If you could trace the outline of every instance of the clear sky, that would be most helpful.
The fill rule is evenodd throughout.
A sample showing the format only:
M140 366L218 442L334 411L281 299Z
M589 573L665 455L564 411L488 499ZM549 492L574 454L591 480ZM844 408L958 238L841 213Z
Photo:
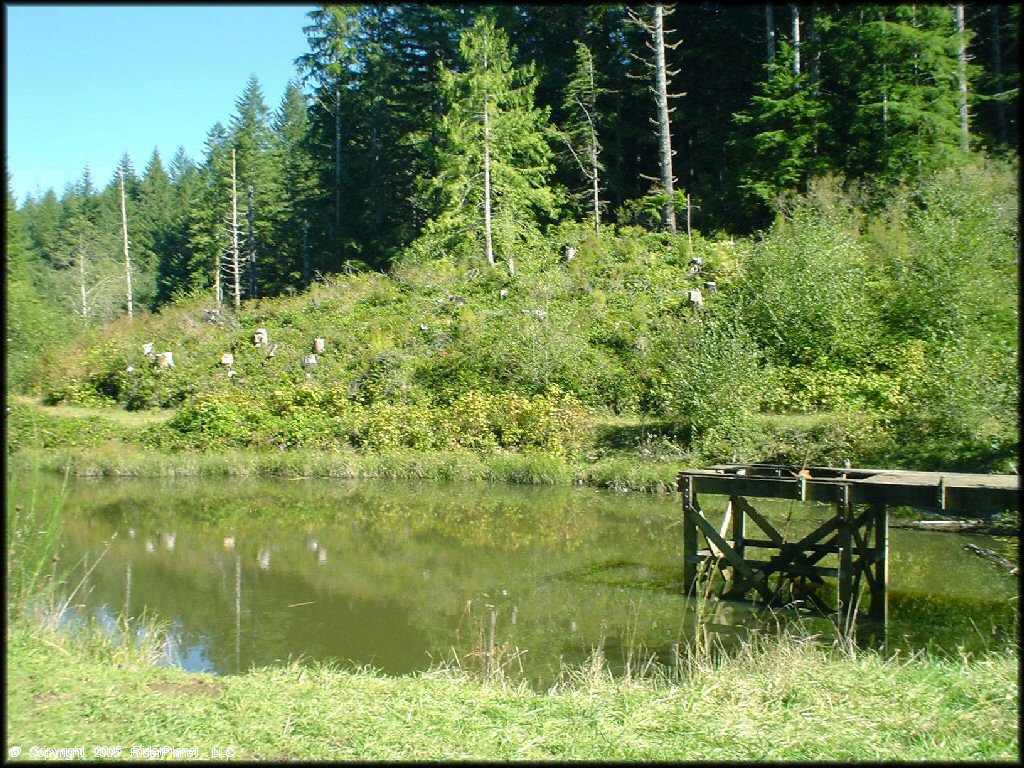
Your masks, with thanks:
M206 135L217 121L227 124L250 75L257 75L269 108L277 109L288 81L298 74L293 60L308 50L304 31L312 5L187 5L167 6L95 5L6 5L6 164L17 204L52 187L59 199L67 183L79 180L86 164L99 188L110 180L122 155L127 151L140 175L157 147L166 167L179 146L200 163Z

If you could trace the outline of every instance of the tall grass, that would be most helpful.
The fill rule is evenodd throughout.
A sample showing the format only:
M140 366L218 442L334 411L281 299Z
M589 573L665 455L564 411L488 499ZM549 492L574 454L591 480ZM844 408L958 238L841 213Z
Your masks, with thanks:
M58 580L59 543L66 489L67 475L59 493L49 498L42 498L39 489L40 468L37 463L28 475L7 471L6 562L5 572L8 594L8 616L10 620L23 616L33 604L53 599Z
M119 663L143 664L156 662L167 657L168 637L166 624L144 614L136 619L117 614L111 627L92 619L68 624L67 619L72 605L86 587L89 577L107 552L101 553L74 584L72 580L80 564L62 564L60 538L67 492L68 472L58 492L48 497L42 494L41 469L37 463L29 473L7 472L6 568L8 627L18 626L27 628L37 640L68 653L65 644L72 643L92 657Z

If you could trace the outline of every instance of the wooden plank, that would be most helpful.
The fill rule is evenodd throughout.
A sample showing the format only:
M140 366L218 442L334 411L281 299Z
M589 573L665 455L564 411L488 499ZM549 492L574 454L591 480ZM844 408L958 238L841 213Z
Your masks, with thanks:
M852 512L853 508L849 486L844 486L842 495L837 503L837 519L840 523L837 540L840 549L839 556L839 568L837 573L839 610L841 624L840 628L843 633L850 627L853 591L852 527L853 527Z
M774 562L778 556L769 560L767 565L762 569L766 574L780 571L787 575L824 576L837 577L839 573L839 568L788 562Z
M720 536L724 539L726 535L732 519L733 514L732 510L733 508L731 498L726 507L724 518L719 530ZM711 546L712 551L715 552L716 556L721 556L721 552L715 550L715 546Z
M811 467L804 498L808 500L835 501L839 496L838 486L849 484L852 488L851 503L877 503L923 508L956 510L975 518L993 512L1019 508L1020 480L1019 475L994 475L851 468ZM801 485L794 468L781 465L718 465L712 470L696 470L679 473L693 478L696 491L706 493L799 499Z
M730 509L735 510L733 517L732 530L734 545L740 555L744 557L745 521L745 516L743 512L743 503L745 500L733 495L730 499Z
M800 550L804 552L811 551L825 555L838 553L838 547L832 544L827 543L823 544L814 544L800 547L798 542L786 545L787 549L798 545ZM754 540L747 538L742 541L746 547L779 549L778 545L770 541L764 540Z
M887 593L888 579L888 513L886 505L872 505L871 510L874 516L874 548L871 553L877 556L869 567L874 570L875 580L875 590L871 596L871 603L868 616L882 623L883 627L887 626L888 616L888 597Z

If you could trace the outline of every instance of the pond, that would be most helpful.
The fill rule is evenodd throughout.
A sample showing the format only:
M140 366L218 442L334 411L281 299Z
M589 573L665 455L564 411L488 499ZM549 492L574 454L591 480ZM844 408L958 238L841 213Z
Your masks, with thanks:
M563 665L580 664L600 644L613 669L653 654L664 661L694 638L696 602L681 595L681 513L679 499L583 488L307 479L192 478L167 480L68 480L60 563L75 566L66 583L79 584L70 618L94 617L111 626L118 616L155 616L170 625L172 661L188 669L230 674L294 659L321 660L403 674L449 660L480 669L488 659L538 686L550 683ZM1017 580L962 549L967 540L993 547L986 537L891 529L889 648L982 649L1005 643L1016 634ZM825 506L758 499L758 509L796 533L828 514ZM712 624L725 643L765 621L740 602L714 605ZM47 477L48 492L56 492L63 479ZM713 497L701 497L706 510L713 508Z

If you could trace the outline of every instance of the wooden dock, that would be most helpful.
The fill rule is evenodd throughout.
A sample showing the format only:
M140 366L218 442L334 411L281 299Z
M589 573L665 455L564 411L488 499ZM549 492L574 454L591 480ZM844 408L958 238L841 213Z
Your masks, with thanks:
M689 591L721 571L726 585L721 597L743 599L751 594L768 606L786 603L785 588L800 585L803 602L839 617L841 630L850 631L857 616L864 615L885 625L887 621L888 544L888 507L906 506L972 518L986 518L1003 511L1019 509L1020 476L925 472L866 468L804 467L763 464L725 464L678 473L678 488L683 498L684 582ZM746 499L758 497L834 503L835 513L799 540L790 541ZM698 503L700 494L728 496L724 517L719 526L712 524ZM837 579L838 605L826 605L817 592L825 577ZM748 557L748 550L768 553L768 560ZM867 611L861 611L863 586L867 586ZM748 522L762 537L748 537Z

